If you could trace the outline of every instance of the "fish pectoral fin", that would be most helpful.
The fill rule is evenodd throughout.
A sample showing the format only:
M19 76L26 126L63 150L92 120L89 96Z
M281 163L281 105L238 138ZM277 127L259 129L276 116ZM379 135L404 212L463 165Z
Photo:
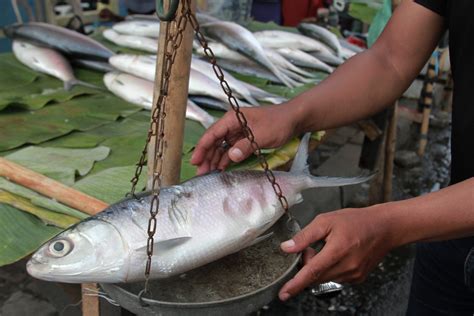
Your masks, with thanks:
M253 240L247 247L250 247L254 245L264 241L270 238L274 235L274 232L271 232L264 235L262 235Z
M154 249L158 249L158 251L165 251L181 245L187 241L191 239L191 237L189 236L183 236L185 237L180 237L163 240L156 240L154 243ZM139 252L144 251L146 251L147 246L143 246L136 250Z

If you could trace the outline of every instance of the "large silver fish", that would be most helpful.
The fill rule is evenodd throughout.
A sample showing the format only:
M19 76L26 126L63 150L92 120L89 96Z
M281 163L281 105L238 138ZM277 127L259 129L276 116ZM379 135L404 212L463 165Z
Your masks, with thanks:
M50 24L37 22L29 22L31 23L9 25L4 28L5 34L9 37L15 39L22 39L33 42L39 45L52 48L67 56L72 56L76 58L82 58L100 60L105 61L115 53L98 42L87 36L71 30Z
M119 46L140 50L152 53L156 53L158 49L158 40L142 36L128 35L120 34L115 31L111 29L106 29L102 34L106 39L115 44Z
M201 26L206 35L224 44L230 48L252 59L269 70L286 85L289 87L293 87L294 85L284 73L269 60L264 51L263 48L250 31L236 23L224 21L220 21L216 22L207 23Z
M153 107L153 100L154 86L153 82L124 73L116 72L111 72L106 74L105 74L103 79L106 86L110 91L119 97L131 103L149 110ZM192 102L188 100L186 111L186 118L197 121L207 128L214 123L215 118Z
M236 252L251 245L285 213L263 172L259 171L234 171L230 172L213 173L191 179L179 185L163 188L160 194L160 209L157 216L157 228L154 241L154 250L150 278L157 279L180 274ZM85 220L58 235L44 245L35 253L27 264L27 271L34 277L46 280L71 283L98 282L110 283L140 281L144 279L146 255L147 233L151 195L147 193L140 196L140 200L126 199L111 206L95 216ZM290 206L302 202L302 191L309 188L348 185L364 182L369 177L343 178L314 177L310 174L306 164L309 135L305 135L290 172L275 172L276 178L288 200Z
M96 88L95 86L81 81L75 78L73 71L69 63L64 56L52 49L38 46L32 44L21 40L14 40L13 42L12 49L15 56L19 61L35 71L50 75L64 81L64 90L70 90L75 85L82 85Z
M131 35L144 37L159 38L160 22L157 20L128 20L130 21L125 21L114 24L112 28L117 32L121 34Z
M313 38L319 40L327 45L334 50L337 56L341 57L341 45L336 35L327 29L318 25L310 23L300 23L297 27L299 31L305 35Z

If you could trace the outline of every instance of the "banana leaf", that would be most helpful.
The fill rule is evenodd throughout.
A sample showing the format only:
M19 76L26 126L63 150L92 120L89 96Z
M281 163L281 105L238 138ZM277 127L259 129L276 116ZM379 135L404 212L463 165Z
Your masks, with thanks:
M61 229L51 226L46 225L38 218L27 213L16 209L8 205L0 203L0 234L0 240L2 241L0 245L0 266L10 264L21 259L35 251L39 246L60 232Z
M98 127L116 120L121 117L126 117L141 110L141 109L109 94L97 95L79 97L63 103L51 105L35 111L9 111L8 109L2 112L0 116L0 151L4 151L18 147L25 144L38 144L57 137L65 135L75 130L84 131Z
M0 111L9 106L29 110L34 110L39 109L51 102L64 102L81 95L92 94L102 94L103 90L78 85L74 87L69 91L66 91L63 86L63 82L56 78L44 74L36 73L24 66L16 60L13 54L2 54L0 64L0 104ZM97 73L85 70L80 70L75 73L79 77L86 77L88 82L95 84L101 89L105 88L102 82L102 75L99 75L100 80L98 82ZM18 79L19 84L10 84L10 82L15 82L16 77L25 78L24 80ZM11 73L14 73L13 79L8 77Z
M0 190L0 203L7 204L18 209L34 215L42 220L46 224L55 226L61 228L66 228L78 222L79 219L71 216L57 213L37 206L30 202L29 200L8 192Z
M84 176L91 171L95 162L103 160L109 155L110 149L104 146L91 149L79 149L51 148L37 147L31 146L15 152L5 157L9 160L15 162L32 170L45 175L51 178L70 186L75 182L76 173L80 176Z
M0 177L0 189L11 193L28 200L33 204L39 207L44 208L57 213L66 215L81 219L88 217L88 215L64 205L52 199L43 196L36 192L24 187L9 181L4 178Z
M7 91L11 89L15 89L31 83L35 81L39 74L30 69L18 62L12 54L1 54L0 63L0 91Z

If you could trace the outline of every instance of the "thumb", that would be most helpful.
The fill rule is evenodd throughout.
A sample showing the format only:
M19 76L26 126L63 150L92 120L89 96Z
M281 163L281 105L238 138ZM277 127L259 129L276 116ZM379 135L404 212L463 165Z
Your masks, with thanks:
M246 139L241 139L232 146L228 153L229 158L234 162L240 162L242 161L252 154L253 151L249 141Z
M282 243L281 246L282 250L289 253L295 253L300 252L309 247L313 243L317 241L322 240L328 235L326 227L321 223L315 219L307 226L299 232L291 239Z

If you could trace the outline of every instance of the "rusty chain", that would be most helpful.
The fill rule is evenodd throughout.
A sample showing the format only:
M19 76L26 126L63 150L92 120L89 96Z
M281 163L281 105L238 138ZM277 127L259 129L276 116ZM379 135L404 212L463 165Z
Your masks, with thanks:
M164 141L164 131L166 112L166 104L171 73L178 49L181 45L183 38L183 34L189 21L199 42L203 48L223 91L226 95L245 136L249 141L256 156L281 205L288 217L289 222L294 220L288 211L289 205L275 176L255 139L254 135L248 124L246 117L240 109L238 101L228 83L225 79L223 70L218 64L214 54L201 30L195 14L191 10L191 0L183 0L183 4L178 18L166 23L165 51L161 65L162 69L162 77L159 96L152 112L150 127L148 131L146 142L141 154L134 176L131 181L132 187L129 194L138 200L135 193L140 176L147 161L148 146L155 135L152 186L152 198L150 206L150 215L147 231L148 235L146 248L147 252L147 259L145 269L145 283L144 288L138 295L141 305L147 305L142 301L143 295L147 294L152 262L154 239L157 223L156 217L160 206L159 196L161 189L161 178L163 163ZM170 31L174 31L173 35Z

